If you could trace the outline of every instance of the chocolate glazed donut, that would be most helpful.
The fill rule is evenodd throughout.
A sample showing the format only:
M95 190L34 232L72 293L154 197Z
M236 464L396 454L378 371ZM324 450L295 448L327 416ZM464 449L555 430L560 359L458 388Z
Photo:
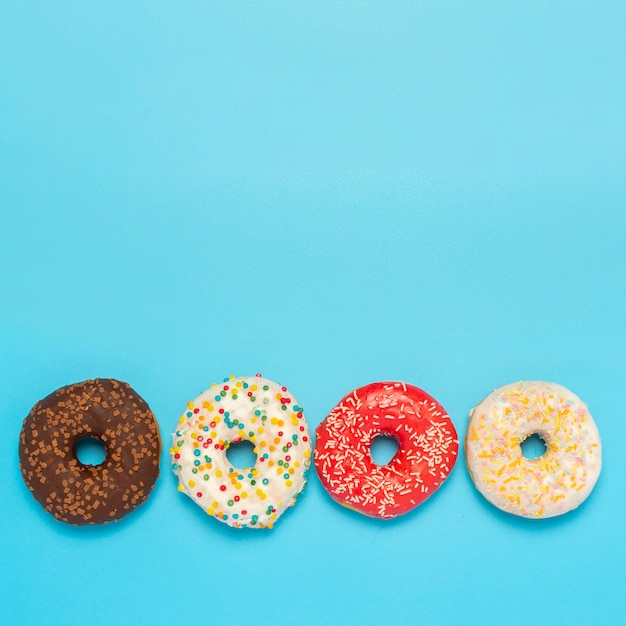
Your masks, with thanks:
M147 404L127 383L111 379L95 379L62 387L37 403L26 418L20 435L19 456L23 479L37 501L58 520L75 525L93 525L119 520L146 500L158 477L161 444L158 426L153 414ZM76 456L76 445L83 438L92 438L101 441L106 451L106 459L100 465L85 465Z

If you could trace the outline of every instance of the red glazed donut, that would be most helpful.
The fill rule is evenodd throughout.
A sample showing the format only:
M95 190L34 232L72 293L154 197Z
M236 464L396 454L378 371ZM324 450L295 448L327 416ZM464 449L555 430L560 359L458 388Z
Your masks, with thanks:
M448 476L456 461L458 449L458 437L452 422L444 409L436 400L419 388L402 382L377 382L359 388L345 396L317 428L314 461L317 472L324 486L332 497L341 504L369 516L381 518L392 518L406 513L423 502L437 490ZM380 466L373 461L370 450L374 437L385 435L395 438L399 446L395 455L387 465Z

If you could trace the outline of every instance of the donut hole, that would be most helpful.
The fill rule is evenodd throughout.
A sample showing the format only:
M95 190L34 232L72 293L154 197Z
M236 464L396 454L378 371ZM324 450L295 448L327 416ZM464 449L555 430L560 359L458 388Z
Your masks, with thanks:
M238 469L246 469L254 467L257 457L256 453L254 451L255 446L249 441L245 440L235 442L231 442L226 451L226 457L231 465Z
M520 445L523 456L529 460L534 460L543 456L547 450L547 446L545 441L538 433L533 433L523 440Z
M379 466L384 466L390 463L398 451L399 447L399 442L392 434L382 433L373 438L370 448L370 454L373 462Z
M107 454L105 445L101 440L95 437L89 436L80 439L76 442L74 451L77 459L83 465L96 466L100 465L105 461Z

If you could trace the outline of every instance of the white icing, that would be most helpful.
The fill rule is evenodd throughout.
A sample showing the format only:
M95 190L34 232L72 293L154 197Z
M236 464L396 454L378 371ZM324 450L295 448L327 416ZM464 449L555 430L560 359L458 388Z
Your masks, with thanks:
M293 504L304 488L311 455L311 440L306 420L294 396L278 383L258 377L232 377L219 384L215 384L188 405L173 436L172 454L172 467L179 480L179 490L185 493L209 514L231 526L271 527L284 511ZM252 441L257 458L253 468L237 469L227 460L226 451L230 444L242 440Z
M487 500L502 510L524 517L546 518L561 515L579 506L590 494L599 476L602 462L601 443L597 427L586 406L577 396L563 386L552 383L531 381L507 384L497 389L471 410L465 444L467 467L477 488ZM531 460L523 456L520 443L533 434L538 434L546 443L546 452L541 457Z

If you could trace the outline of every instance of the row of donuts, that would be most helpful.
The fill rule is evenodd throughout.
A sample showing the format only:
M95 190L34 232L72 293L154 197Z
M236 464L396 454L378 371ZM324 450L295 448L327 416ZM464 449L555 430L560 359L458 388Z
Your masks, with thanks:
M458 453L458 435L444 407L421 388L399 381L375 382L349 392L317 427L314 447L302 406L286 387L259 375L246 377L229 376L188 403L172 436L171 467L178 479L178 487L209 515L232 527L271 528L303 491L312 460L324 488L336 502L368 516L387 519L407 513L430 497L445 481L455 465ZM161 443L157 422L146 402L127 383L112 379L96 379L62 387L37 403L24 421L20 435L19 456L23 479L37 501L57 519L75 525L92 525L118 520L147 500L159 474ZM564 514L580 505L590 494L600 474L602 459L600 436L586 405L575 394L558 384L526 380L499 387L471 410L465 440L466 465L477 490L491 503L510 514L531 518L545 518ZM105 449L104 461L94 465L79 460L76 449L84 439L96 439ZM383 435L396 441L397 450L389 462L380 465L372 457L372 443ZM525 458L521 443L534 434L545 442L545 453L535 459ZM236 467L229 458L230 451L246 442L254 453L248 467Z

